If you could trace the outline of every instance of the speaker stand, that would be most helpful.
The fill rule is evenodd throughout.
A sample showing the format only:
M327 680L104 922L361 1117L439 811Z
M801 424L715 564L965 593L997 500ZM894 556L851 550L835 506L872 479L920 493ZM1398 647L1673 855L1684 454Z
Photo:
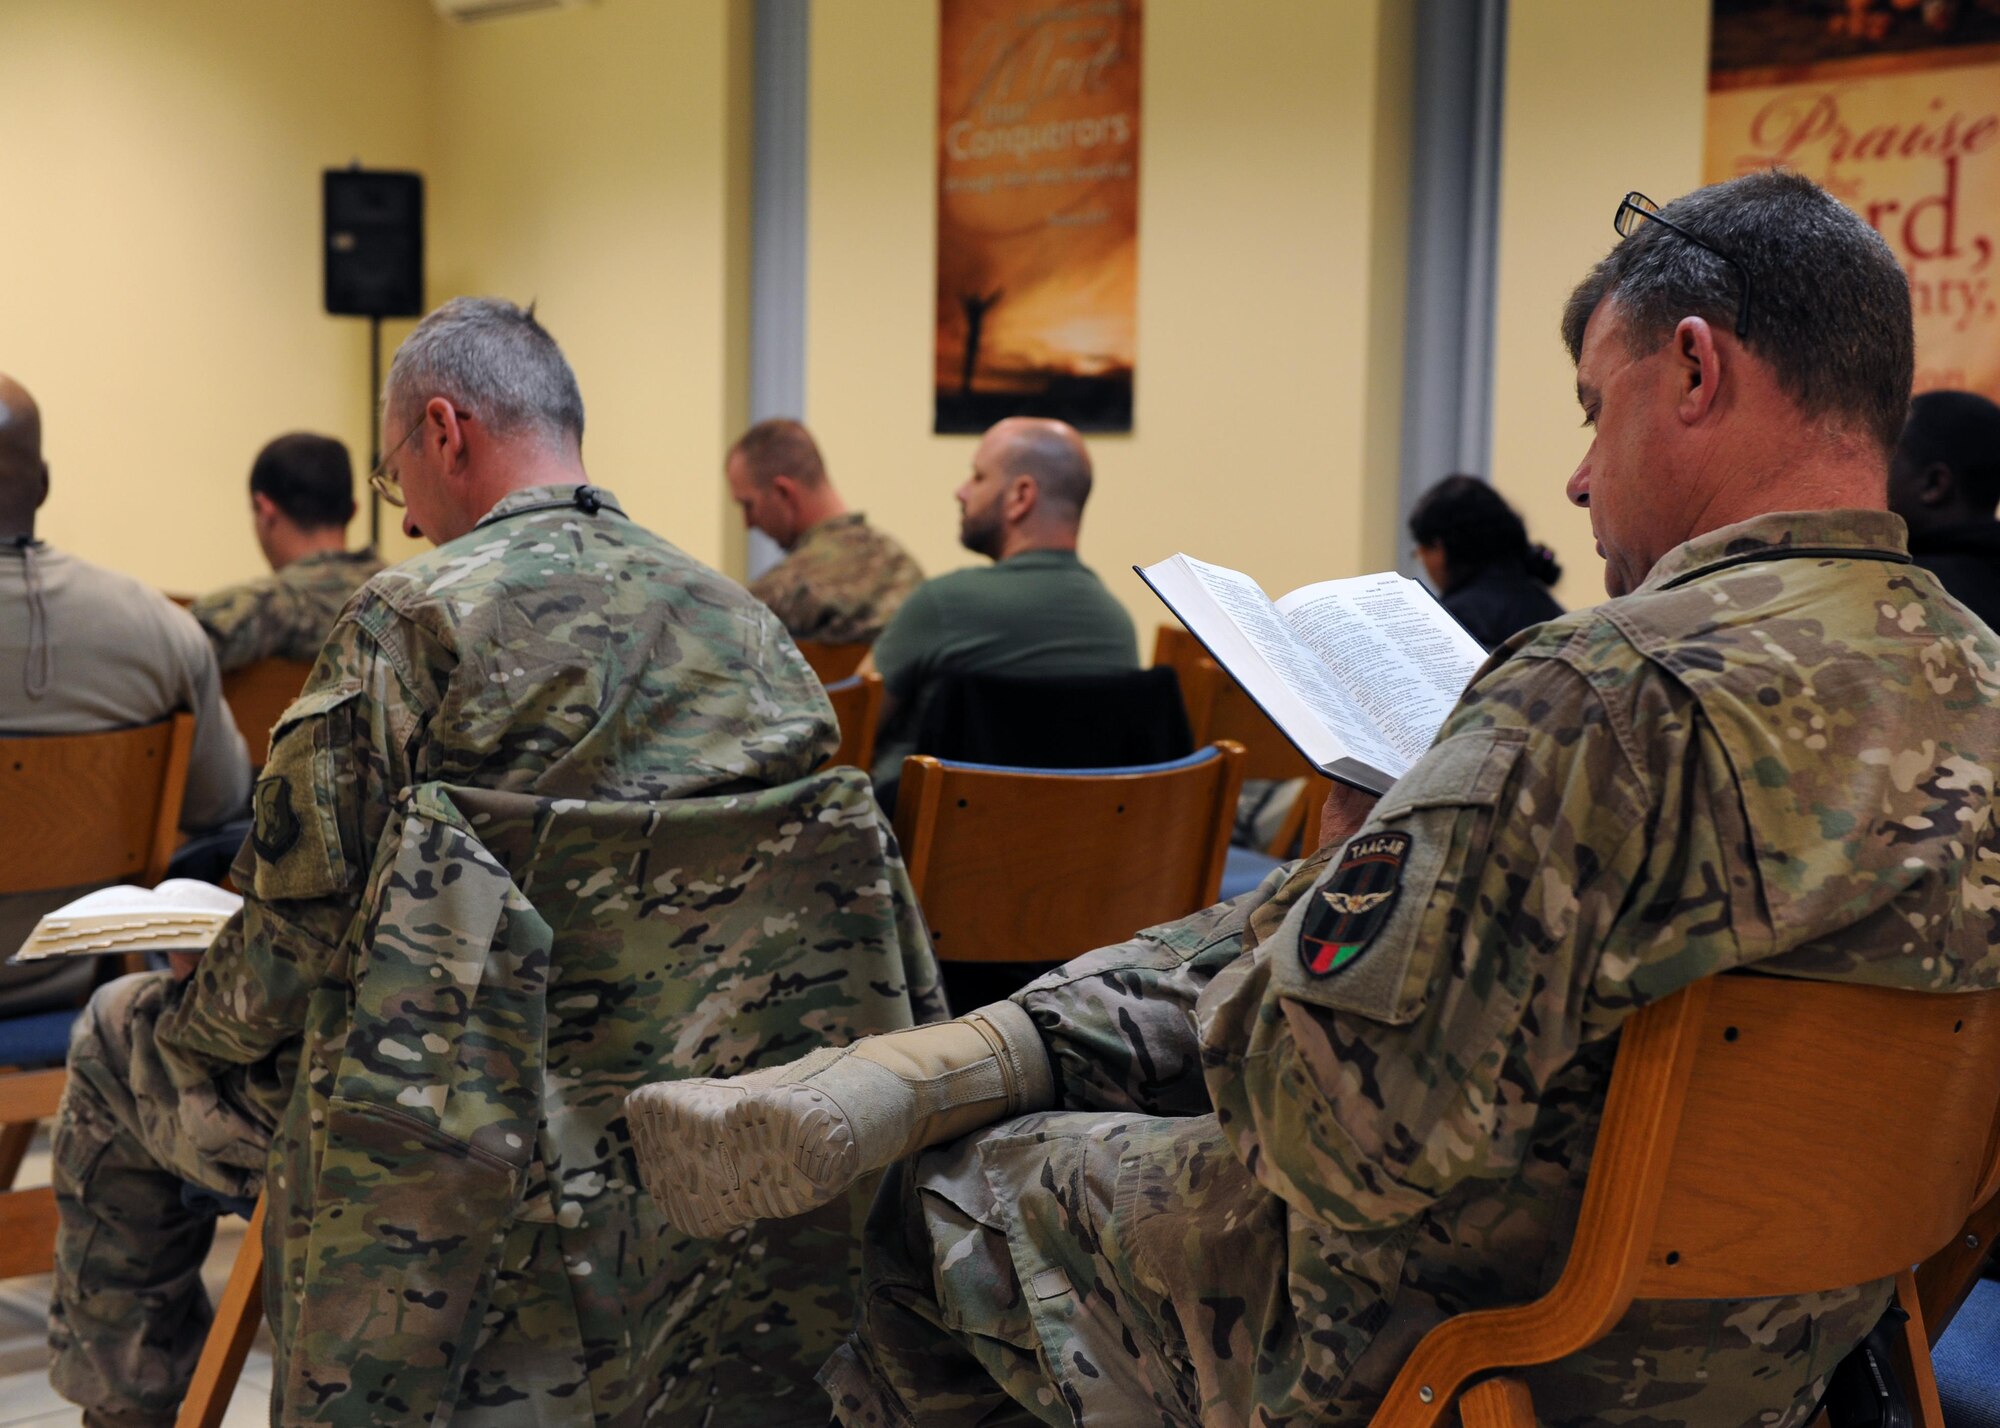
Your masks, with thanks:
M369 470L371 477L369 488L370 512L370 548L380 559L381 547L381 496L374 488L372 477L381 462L380 440L381 334L381 317L370 316L370 375L369 398L370 411L369 432L370 453Z

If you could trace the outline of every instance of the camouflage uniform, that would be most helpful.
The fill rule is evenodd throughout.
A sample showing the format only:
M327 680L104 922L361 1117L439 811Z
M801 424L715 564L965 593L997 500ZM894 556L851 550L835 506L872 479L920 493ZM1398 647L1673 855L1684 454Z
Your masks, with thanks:
M1247 897L1078 960L1016 995L1043 1029L1060 1088L1058 1110L1005 1123L896 1167L872 1218L863 1327L823 1374L847 1423L1365 1423L1418 1337L1449 1313L1531 1300L1554 1284L1576 1219L1621 1020L1695 980L1732 968L1945 992L2000 985L1993 917L2000 895L1992 752L2000 747L2000 642L1905 557L1901 521L1883 512L1764 516L1670 551L1635 594L1528 631L1483 668L1427 753L1348 844L1278 873ZM1787 1300L1640 1304L1592 1350L1528 1374L1542 1424L1803 1424L1830 1370L1880 1315L1889 1283Z
M227 673L269 657L311 662L316 657L348 599L384 566L372 550L359 552L321 552L298 558L275 572L201 597L189 608L214 645L221 670Z
M56 1385L101 1415L170 1416L197 1353L207 1314L198 1286L169 1275L205 1251L211 1221L181 1206L182 1179L238 1196L255 1192L272 1132L299 1107L294 1085L314 996L347 974L356 924L399 792L430 782L557 798L655 802L787 785L827 759L834 745L834 720L818 683L773 618L736 586L625 519L608 492L545 486L509 494L467 536L382 573L345 609L299 699L281 719L253 799L256 825L233 874L248 900L185 986L167 986L161 973L117 985L94 1001L72 1057L72 1076L55 1137L55 1178L62 1217L51 1331ZM271 1221L272 1263L300 1230L289 1197ZM119 1066L95 1064L103 1045L127 1048L129 1096L106 1091ZM338 1362L354 1345L292 1344L306 1363ZM536 1321L526 1332L546 1343L576 1333L575 1322Z
M824 520L805 532L783 561L752 582L750 592L774 611L794 639L831 643L871 643L924 576L916 562L895 539L867 524L861 512L850 512Z

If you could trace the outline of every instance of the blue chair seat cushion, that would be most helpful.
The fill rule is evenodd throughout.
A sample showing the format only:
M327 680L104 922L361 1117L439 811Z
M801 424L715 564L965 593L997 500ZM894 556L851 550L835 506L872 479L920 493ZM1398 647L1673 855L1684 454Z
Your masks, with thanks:
M1270 872L1283 864L1281 860L1255 850L1231 846L1227 852L1219 896L1222 901L1228 901L1255 889Z
M2000 1428L2000 1281L1980 1280L1932 1352L1943 1417L1947 1428Z
M70 1008L0 1020L0 1066L26 1069L60 1065L65 1062L72 1028L80 1014L80 1009Z

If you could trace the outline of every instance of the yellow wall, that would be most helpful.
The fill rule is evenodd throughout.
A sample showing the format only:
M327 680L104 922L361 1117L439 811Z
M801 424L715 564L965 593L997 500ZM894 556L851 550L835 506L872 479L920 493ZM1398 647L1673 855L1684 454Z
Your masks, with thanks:
M0 135L4 135L6 214L0 221L0 363L41 401L54 490L40 532L75 552L177 590L200 590L263 568L249 530L245 485L252 456L270 435L302 427L341 436L364 464L370 406L365 321L322 314L319 170L358 158L373 166L429 166L427 51L434 24L429 7L411 0L342 0L339 5L248 0L0 0Z
M586 464L595 479L616 491L632 516L710 564L740 563L741 537L721 479L722 455L744 421L750 7L721 0L613 0L600 6L441 29L432 298L491 292L524 302L531 298L576 369L587 409Z
M1616 241L1611 218L1623 193L1636 188L1664 202L1701 183L1709 0L1651 0L1642 4L1578 4L1573 0L1510 0L1500 192L1492 480L1525 516L1532 537L1554 547L1566 569L1557 597L1572 608L1602 600L1601 562L1595 554L1587 513L1566 503L1562 488L1589 444L1574 397L1574 372L1558 334L1562 305L1577 281Z
M1141 133L1138 343L1135 434L1090 438L1099 480L1084 522L1082 553L1149 631L1167 616L1128 568L1182 550L1250 571L1274 594L1315 578L1351 574L1390 563L1400 376L1406 155L1407 7L1370 0L1248 0L1228 6L1158 3L1146 10ZM814 9L811 60L806 411L842 493L903 539L931 573L974 561L956 545L957 515L951 496L968 466L974 438L930 435L937 35L936 0L874 0Z

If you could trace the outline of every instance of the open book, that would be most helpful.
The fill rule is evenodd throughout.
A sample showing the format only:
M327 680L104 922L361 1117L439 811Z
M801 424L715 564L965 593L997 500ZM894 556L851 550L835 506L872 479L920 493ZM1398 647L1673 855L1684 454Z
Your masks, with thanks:
M169 879L150 889L123 884L94 891L45 915L10 961L24 963L52 957L205 950L243 902L240 895L207 883L189 879Z
M1386 791L1428 747L1487 653L1419 583L1392 572L1318 583L1300 588L1273 602L1247 575L1180 554L1136 571L1314 767L1336 780L1377 793Z

